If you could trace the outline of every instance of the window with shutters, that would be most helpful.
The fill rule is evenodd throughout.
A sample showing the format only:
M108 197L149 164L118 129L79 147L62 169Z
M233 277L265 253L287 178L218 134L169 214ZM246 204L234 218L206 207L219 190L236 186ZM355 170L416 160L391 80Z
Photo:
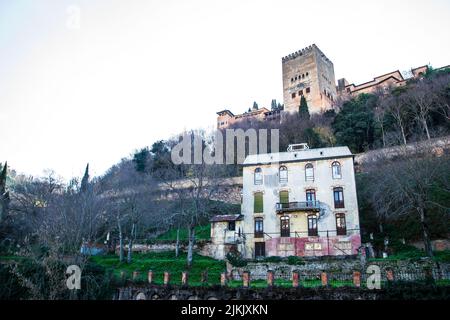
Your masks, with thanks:
M254 194L254 213L263 213L263 193L261 192L259 192Z
M289 206L289 192L285 190L281 191L280 191L279 195L281 206L282 204L282 208L288 208Z

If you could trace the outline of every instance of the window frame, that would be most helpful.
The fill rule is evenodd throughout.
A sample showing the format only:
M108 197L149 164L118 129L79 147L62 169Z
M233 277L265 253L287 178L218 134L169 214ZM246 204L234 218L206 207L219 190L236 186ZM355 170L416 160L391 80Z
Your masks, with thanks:
M227 230L230 231L235 231L236 229L236 221L229 221L228 223Z
M263 238L264 236L264 219L260 217L254 219L254 237L257 238Z
M255 258L259 258L267 256L265 254L265 242L255 242Z
M287 183L288 181L288 169L285 165L279 167L279 183ZM282 172L286 175L285 178L282 178Z
M342 166L340 162L338 161L334 161L331 166L332 170L332 178L335 179L342 179ZM335 168L338 168L339 175L335 175Z
M305 166L305 181L314 181L315 176L314 169L314 165L311 163L307 163ZM311 170L312 174L313 175L308 176L308 170Z
M254 173L254 185L262 185L263 183L263 175L262 170L259 166L258 168L255 168Z
M318 230L318 219L317 215L313 214L311 214L307 216L307 220L308 234L309 237L317 236L319 235Z
M333 189L333 193L334 207L337 209L345 208L345 202L344 193L344 189L341 187L334 187ZM339 198L337 201L336 197L337 193L339 195L341 195L342 196L337 198Z
M305 193L305 197L307 204L307 206L310 206L309 203L311 202L311 207L313 204L313 202L315 202L317 198L316 197L316 190L314 189L307 189ZM313 195L313 197L309 197L309 195ZM308 199L311 198L313 199Z
M284 216L280 217L280 237L290 237L290 217L288 216Z
M337 213L335 214L336 228L336 235L339 236L346 236L347 234L346 220L346 216L345 213Z
M254 213L263 213L264 211L264 201L263 192L255 192L253 196L254 196ZM261 199L261 203L262 204L258 205L257 197L259 197L259 195Z

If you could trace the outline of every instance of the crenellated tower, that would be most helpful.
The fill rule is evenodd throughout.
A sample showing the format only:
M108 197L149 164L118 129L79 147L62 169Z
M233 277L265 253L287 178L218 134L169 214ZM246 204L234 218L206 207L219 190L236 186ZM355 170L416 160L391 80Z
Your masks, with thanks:
M283 93L284 105L284 110L291 113L298 112L301 96L305 97L308 103L310 113L317 113L332 108L337 95L334 71L334 65L317 46L314 44L310 46L282 58Z

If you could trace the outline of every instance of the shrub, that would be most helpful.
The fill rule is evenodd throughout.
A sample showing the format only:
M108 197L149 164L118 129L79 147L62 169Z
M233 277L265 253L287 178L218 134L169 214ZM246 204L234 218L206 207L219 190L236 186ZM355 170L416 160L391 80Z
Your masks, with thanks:
M238 253L230 252L228 254L227 252L226 258L231 265L235 267L243 267L247 265L247 261Z
M287 259L287 264L292 265L304 265L305 263L305 261L301 258L297 256L289 256Z
M282 260L282 258L277 256L270 256L272 257L268 257L264 259L265 262L280 263Z

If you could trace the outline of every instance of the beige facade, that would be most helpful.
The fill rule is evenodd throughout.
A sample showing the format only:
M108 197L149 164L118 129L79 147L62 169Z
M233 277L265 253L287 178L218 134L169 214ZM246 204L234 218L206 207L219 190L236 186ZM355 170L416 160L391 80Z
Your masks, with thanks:
M315 44L282 58L283 97L284 103L284 110L291 113L298 112L301 96L305 96L309 109L310 113L318 113L326 110L332 107L337 95L335 82L334 68L333 64Z
M357 198L353 162L353 156L347 147L337 147L333 148L309 149L278 153L254 155L248 156L244 163L241 215L239 228L235 230L234 247L246 258L251 259L266 256L313 256L356 255L361 244ZM220 224L223 218L216 218L212 223L212 230L220 230L212 232L212 241L219 246L223 245L223 236L226 225Z

